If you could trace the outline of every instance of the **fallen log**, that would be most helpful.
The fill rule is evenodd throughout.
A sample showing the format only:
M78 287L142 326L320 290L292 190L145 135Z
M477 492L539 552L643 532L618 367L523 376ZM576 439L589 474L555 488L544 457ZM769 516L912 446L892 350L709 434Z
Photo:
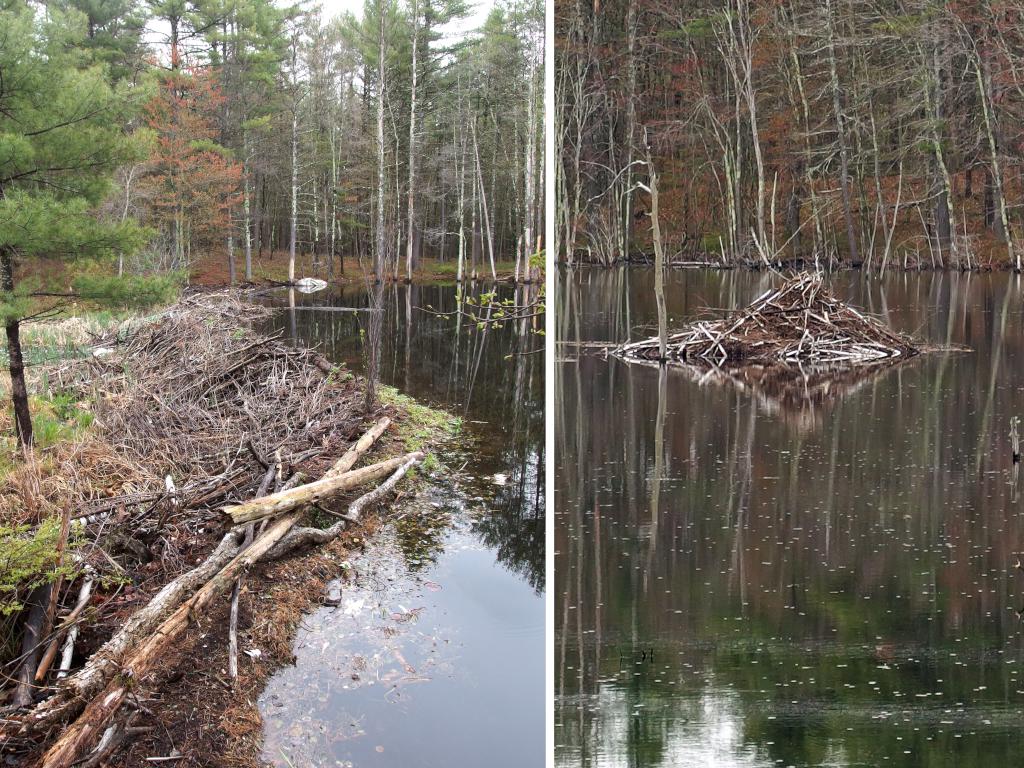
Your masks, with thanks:
M241 538L239 531L232 531L226 534L218 546L202 564L165 585L145 607L136 612L118 632L93 655L81 670L63 680L55 694L37 705L18 726L22 735L41 732L72 718L100 691L116 676L127 653L140 639L150 635L164 618L202 585L207 582L237 554ZM0 743L8 737L8 723L0 731Z
M390 418L385 416L380 419L351 447L345 453L325 475L325 477L338 475L350 470L358 460L375 442L381 436L391 423Z
M365 508L380 501L384 496L391 492L400 479L406 474L409 469L421 461L422 454L411 454L409 458L381 485L355 500L349 507L348 514L326 529L307 527L295 528L268 552L264 559L268 560L279 559L302 547L325 544L338 537L349 524L358 524Z
M124 662L117 676L94 698L90 701L76 721L67 727L43 758L41 768L70 768L104 731L107 723L118 711L135 685L153 670L169 650L174 641L188 628L191 618L196 615L232 584L238 575L255 563L289 531L298 519L299 513L292 513L277 520L248 548L236 556L190 598L179 606Z
M377 463L360 469L334 474L329 474L319 480L284 491L240 504L222 507L222 511L229 516L235 524L276 517L304 505L312 504L341 492L382 477L394 471L414 455L421 458L423 454L410 454Z

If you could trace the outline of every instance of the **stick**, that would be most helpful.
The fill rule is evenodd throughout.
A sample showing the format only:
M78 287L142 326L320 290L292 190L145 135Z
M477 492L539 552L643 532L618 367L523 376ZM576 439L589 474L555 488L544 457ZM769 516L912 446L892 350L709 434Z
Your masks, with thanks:
M77 619L87 606L91 594L94 581L90 576L84 580L75 606L55 632L50 644L40 663L35 676L35 682L42 682L54 659L63 633L70 628L69 639L72 651L78 631ZM69 654L65 643L65 654L62 658L61 669L66 670L64 666L64 658L67 657L68 665L70 665L71 652ZM64 676L59 673L58 677Z
M232 589L229 619L229 642L228 646L229 660L229 673L232 680L236 680L238 675L238 649L237 628L240 591L242 578L240 575L236 580ZM269 465L256 492L257 497L265 495L279 470L279 460ZM252 544L254 536L254 523L248 523L245 529L244 538L241 548L243 550Z
M238 575L255 563L289 531L298 519L298 513L292 513L277 520L246 550L237 555L187 601L183 603L128 657L117 675L98 696L91 700L77 720L67 727L43 758L40 768L70 768L101 732L110 718L116 714L137 682L150 673L169 650L174 641L188 628L191 618L198 614L231 584Z
M1021 457L1020 444L1018 432L1018 427L1019 417L1015 416L1011 418L1011 426L1010 431L1012 458L1013 464L1019 464Z
M422 453L415 453L377 463L361 469L335 474L328 473L324 478L314 482L241 504L222 507L222 511L229 516L236 524L270 518L289 512L303 505L310 504L384 476L393 471L414 456L422 459Z

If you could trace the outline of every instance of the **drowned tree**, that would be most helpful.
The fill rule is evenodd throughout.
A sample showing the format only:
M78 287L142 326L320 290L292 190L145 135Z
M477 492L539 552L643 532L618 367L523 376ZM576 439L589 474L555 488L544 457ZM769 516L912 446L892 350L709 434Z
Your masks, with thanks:
M25 0L0 0L0 243L0 322L5 326L16 433L20 446L32 444L32 428L20 336L21 323L51 308L41 306L38 275L47 274L49 260L89 261L135 245L140 231L133 223L106 222L95 215L94 208L106 195L113 170L129 158L132 148L124 133L126 102L110 87L104 66L90 63L88 51L80 45L87 35L86 16L78 11L48 8L45 15ZM123 288L91 277L87 289L99 295L114 289L124 298Z

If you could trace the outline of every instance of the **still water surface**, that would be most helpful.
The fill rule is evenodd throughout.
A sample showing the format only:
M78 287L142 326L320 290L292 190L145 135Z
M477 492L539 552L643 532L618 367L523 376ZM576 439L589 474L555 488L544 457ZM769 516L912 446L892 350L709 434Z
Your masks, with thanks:
M739 386L624 363L560 343L556 368L556 762L558 766L950 766L1024 766L1024 571L1016 565L1024 544L1020 482L1011 465L1008 434L1010 415L1024 415L1024 331L1018 275L898 274L880 280L846 272L832 277L834 292L930 343L970 345L974 352L928 355L874 375L805 393ZM584 269L558 275L559 341L621 341L650 333L655 320L652 271ZM768 276L747 272L671 271L667 281L670 326L750 302L770 285Z
M465 431L441 459L454 474L430 481L416 497L402 499L362 554L352 559L349 577L341 581L341 605L319 609L305 618L294 644L295 664L275 674L260 699L265 735L264 758L277 766L544 766L544 616L543 355L531 353L544 343L527 321L484 330L431 313L455 308L455 286L392 286L384 292L381 378L402 392L462 416ZM280 294L271 300L284 308L274 322L284 334L361 373L369 313L309 310L316 306L367 307L366 289L348 287L309 296ZM502 286L499 294L524 300L524 291Z

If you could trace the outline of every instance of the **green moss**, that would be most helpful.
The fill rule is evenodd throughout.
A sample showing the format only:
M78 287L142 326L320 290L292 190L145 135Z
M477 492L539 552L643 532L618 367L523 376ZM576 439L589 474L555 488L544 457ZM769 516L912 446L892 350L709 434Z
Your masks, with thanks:
M64 565L58 567L58 554L57 547L60 537L61 519L51 518L46 520L34 530L29 525L9 526L0 525L0 616L5 616L21 610L25 598L32 589L53 582L59 577L72 577L73 569L67 564L73 560L65 557ZM68 542L68 548L74 548L74 540Z
M455 437L460 433L462 426L461 418L441 410L435 409L425 405L387 385L379 385L378 394L381 403L392 406L402 412L402 416L396 420L396 431L406 451L423 451L428 452L422 464L422 470L429 472L440 468L440 463L436 456L427 450L432 446Z

